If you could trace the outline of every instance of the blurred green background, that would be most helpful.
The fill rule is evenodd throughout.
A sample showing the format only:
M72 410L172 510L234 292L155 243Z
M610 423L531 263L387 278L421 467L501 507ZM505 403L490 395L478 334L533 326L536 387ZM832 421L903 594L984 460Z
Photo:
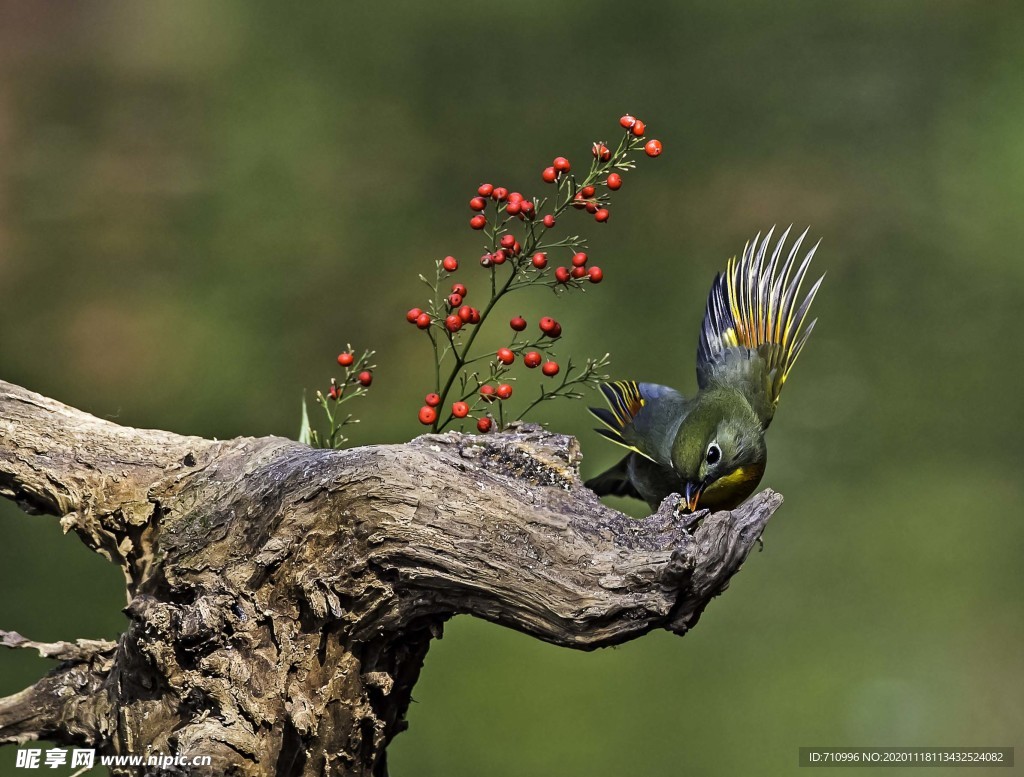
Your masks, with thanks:
M430 382L429 350L402 314L423 299L416 275L448 252L471 261L482 249L465 204L482 179L540 195L539 172L556 153L585 161L591 140L616 137L623 111L642 117L667 150L627 177L606 227L571 213L558 228L586 232L606 283L570 300L526 293L509 312L535 317L554 311L566 329L564 352L613 354L612 374L693 388L694 353L705 294L715 271L759 229L793 223L824 239L815 264L829 275L816 304L819 321L770 431L767 484L787 496L758 552L684 640L662 632L593 655L559 649L469 617L456 618L429 654L404 732L389 752L394 775L794 774L799 745L1024 745L1021 402L1024 289L1024 6L1015 2L879 2L394 4L0 2L0 377L124 424L207 436L296 435L301 390L324 386L344 343L379 350L375 389L361 404L353 443L397 442L420 433L415 413ZM45 517L27 517L7 502L0 505L0 626L42 640L116 636L125 626L121 574ZM575 404L544 408L555 428L581 436L588 476L619 457ZM49 666L20 651L0 653L0 693L15 693ZM0 750L0 774L14 773L14 748Z

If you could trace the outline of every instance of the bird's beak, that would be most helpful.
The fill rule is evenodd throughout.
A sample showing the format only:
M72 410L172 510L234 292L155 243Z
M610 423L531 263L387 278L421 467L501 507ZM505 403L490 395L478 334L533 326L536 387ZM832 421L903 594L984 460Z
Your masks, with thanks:
M701 495L703 488L703 484L690 482L686 482L684 498L689 512L696 512L698 501Z

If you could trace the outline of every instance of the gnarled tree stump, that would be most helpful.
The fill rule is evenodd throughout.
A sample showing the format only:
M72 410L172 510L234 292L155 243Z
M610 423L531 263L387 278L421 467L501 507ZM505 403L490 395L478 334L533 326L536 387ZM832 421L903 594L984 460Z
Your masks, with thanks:
M579 480L576 439L529 426L494 436L426 435L404 444L325 452L280 438L217 441L118 426L0 381L0 492L30 513L60 516L62 526L125 571L130 626L116 643L91 640L40 645L12 632L0 632L0 643L34 649L63 663L34 686L0 701L0 743L46 738L114 754L171 753L213 755L217 773L244 775L385 775L387 743L406 726L404 716L428 647L450 617L465 612L564 646L587 650L624 642L660 627L684 635L740 566L782 498L767 490L733 512L679 517L673 498L647 519L634 520L603 505Z

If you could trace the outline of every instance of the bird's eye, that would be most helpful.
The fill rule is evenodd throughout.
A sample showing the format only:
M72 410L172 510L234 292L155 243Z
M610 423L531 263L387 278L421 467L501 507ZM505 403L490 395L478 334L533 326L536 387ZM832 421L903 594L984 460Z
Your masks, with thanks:
M707 448L706 460L709 465L715 465L720 460L721 454L720 448L717 444L713 443Z

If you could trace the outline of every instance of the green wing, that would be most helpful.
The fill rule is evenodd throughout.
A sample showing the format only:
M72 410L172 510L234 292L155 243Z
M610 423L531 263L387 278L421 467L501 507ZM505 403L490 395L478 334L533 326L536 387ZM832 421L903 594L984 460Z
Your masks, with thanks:
M688 411L689 404L681 394L672 388L657 384L628 381L602 383L600 388L609 408L590 408L590 412L607 427L596 431L616 443L664 466L671 466L671 445L680 424Z
M791 228L787 228L770 254L768 250L774 227L761 239L760 235L746 245L741 259L730 258L726 270L716 277L709 295L698 348L697 369L698 383L702 390L713 384L734 386L745 395L766 428L770 423L786 380L816 322L812 321L804 328L807 313L824 277L819 278L798 305L798 296L817 246L813 246L797 267L796 259L807 233L801 234L781 264L785 243Z

